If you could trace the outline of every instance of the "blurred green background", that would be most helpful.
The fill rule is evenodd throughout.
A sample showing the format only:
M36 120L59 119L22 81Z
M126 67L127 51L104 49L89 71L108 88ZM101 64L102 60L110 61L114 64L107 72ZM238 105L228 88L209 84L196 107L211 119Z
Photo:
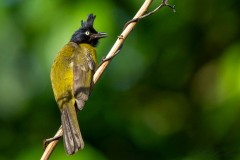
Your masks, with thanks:
M82 133L86 144L85 149L73 156L67 157L61 140L49 159L116 160L144 159L155 160L240 160L240 154L240 22L240 0L225 0L179 1L173 0L169 2L176 5L177 12L173 13L171 9L164 8L155 14L140 21L126 41L121 52L111 63L95 87L93 92L83 111L78 114ZM60 114L53 96L49 75L52 62L60 49L68 42L71 36L80 25L80 20L85 19L90 12L97 15L95 26L96 30L108 33L108 38L101 40L97 50L99 61L106 55L122 30L123 25L133 17L144 0L120 1L107 0L103 1L85 0L74 0L70 1L58 0L0 0L0 140L0 160L10 159L23 160L40 159L43 152L42 143L43 139L52 137L60 125ZM161 1L155 0L150 9L154 9Z

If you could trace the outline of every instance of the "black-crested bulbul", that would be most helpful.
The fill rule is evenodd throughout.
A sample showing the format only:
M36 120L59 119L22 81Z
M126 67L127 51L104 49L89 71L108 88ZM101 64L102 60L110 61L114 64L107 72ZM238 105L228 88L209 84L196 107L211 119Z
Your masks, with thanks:
M80 129L77 118L77 112L82 109L90 94L92 88L93 82L93 75L97 66L96 52L95 48L97 45L100 38L106 37L106 33L98 32L93 28L93 24L96 16L92 14L90 14L85 22L81 21L81 28L76 31L72 36L71 40L61 49L53 63L50 76L55 99L61 112L61 120L63 132L63 136L64 146L67 154L73 154L84 147L84 143L81 134Z

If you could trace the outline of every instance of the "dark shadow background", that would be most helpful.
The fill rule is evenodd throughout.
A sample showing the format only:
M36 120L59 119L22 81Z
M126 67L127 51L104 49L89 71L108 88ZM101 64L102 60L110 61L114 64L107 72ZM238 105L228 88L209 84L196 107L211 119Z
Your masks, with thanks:
M82 132L86 145L85 149L73 156L67 157L61 140L52 155L51 159L118 160L127 159L150 160L240 160L240 29L240 9L239 0L225 0L179 1L173 0L169 2L176 5L177 12L173 13L169 8L164 8L152 16L140 21L126 41L121 52L112 62L96 85L92 94L83 111L79 112L79 120ZM10 159L25 160L40 159L42 152L42 140L54 135L60 124L60 114L53 96L49 77L51 65L58 52L80 25L80 20L85 19L90 12L96 14L95 28L99 31L107 32L109 37L101 40L100 44L97 49L99 61L106 55L120 33L124 24L133 17L144 1L130 0L114 1L108 0L102 1L84 0L80 1L48 0L2 0L0 4L0 144L0 160ZM154 1L150 9L154 9L161 1Z

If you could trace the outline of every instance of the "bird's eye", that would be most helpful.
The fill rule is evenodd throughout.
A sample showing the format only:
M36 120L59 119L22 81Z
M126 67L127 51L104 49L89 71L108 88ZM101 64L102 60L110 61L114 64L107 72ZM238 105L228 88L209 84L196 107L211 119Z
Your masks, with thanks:
M86 35L90 35L90 32L88 31L85 32Z

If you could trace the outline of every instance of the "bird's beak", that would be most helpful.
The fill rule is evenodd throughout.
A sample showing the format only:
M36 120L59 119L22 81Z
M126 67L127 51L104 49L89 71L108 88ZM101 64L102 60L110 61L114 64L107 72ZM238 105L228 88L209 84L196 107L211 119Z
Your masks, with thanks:
M92 34L91 37L93 39L98 39L107 37L107 33L103 32L99 32L95 34Z

